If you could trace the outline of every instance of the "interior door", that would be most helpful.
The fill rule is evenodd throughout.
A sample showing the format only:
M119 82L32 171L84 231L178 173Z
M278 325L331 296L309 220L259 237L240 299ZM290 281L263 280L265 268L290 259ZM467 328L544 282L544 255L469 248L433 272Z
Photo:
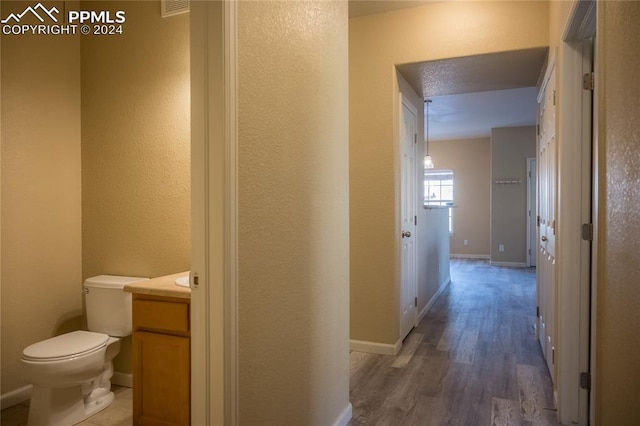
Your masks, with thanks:
M401 241L401 302L400 339L404 338L416 324L417 315L416 288L416 249L415 245L416 209L416 169L415 152L417 140L417 113L414 107L401 96L401 133L400 138L401 150L401 233L400 237Z
M556 331L555 327L556 307L555 262L555 246L557 202L556 197L556 160L557 156L556 145L556 111L555 68L552 66L545 79L538 100L538 199L538 217L539 231L537 264L538 268L537 278L538 318L539 340L552 378L555 382L555 373Z

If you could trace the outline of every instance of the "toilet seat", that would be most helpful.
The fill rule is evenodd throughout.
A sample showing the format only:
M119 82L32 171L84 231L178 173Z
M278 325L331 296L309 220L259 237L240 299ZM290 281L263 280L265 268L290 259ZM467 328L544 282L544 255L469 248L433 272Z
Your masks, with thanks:
M109 336L105 334L86 331L74 331L35 343L24 349L23 354L23 359L31 361L55 361L68 359L88 354L101 349L107 345L109 340Z

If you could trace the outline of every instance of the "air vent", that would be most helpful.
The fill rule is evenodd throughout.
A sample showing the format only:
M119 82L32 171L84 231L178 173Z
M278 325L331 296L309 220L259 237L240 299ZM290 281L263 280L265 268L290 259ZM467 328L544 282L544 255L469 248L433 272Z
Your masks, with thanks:
M161 13L162 17L167 17L183 13L189 12L190 2L189 0L161 0Z

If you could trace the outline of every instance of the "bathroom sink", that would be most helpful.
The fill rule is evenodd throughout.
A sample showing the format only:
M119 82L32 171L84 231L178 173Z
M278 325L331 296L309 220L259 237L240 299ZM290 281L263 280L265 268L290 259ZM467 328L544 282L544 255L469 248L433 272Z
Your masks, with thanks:
M175 284L179 286L188 288L190 287L189 276L190 275L188 275L179 277L175 280Z

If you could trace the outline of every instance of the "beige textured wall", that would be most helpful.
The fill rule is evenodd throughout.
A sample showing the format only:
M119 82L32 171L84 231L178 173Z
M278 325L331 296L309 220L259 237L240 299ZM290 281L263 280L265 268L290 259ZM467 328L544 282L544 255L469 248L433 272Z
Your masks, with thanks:
M78 37L56 36L3 36L1 58L2 113L1 117L2 183L1 194L2 216L1 339L1 393L5 394L26 385L20 378L20 358L22 350L30 344L79 327L82 310L81 285L81 217L80 90L80 41ZM23 11L25 2L1 2L0 16ZM53 4L44 2L48 8Z
M239 354L240 424L285 424L324 425L333 424L348 405L349 242L348 203L348 97L347 2L252 2L238 2L239 194Z
M395 64L439 59L544 46L548 45L548 2L441 2L419 7L351 19L349 23L350 171L351 303L351 339L394 344L398 338L397 319L399 315L396 299L399 283L399 221L396 205L398 187L397 180L399 164L394 123L397 114Z
M162 19L158 2L139 1L135 2L90 2L90 8L100 10L123 10L127 13L123 36L88 36L82 38L81 52L82 70L82 175L83 277L106 274L154 277L190 269L190 114L189 13ZM130 372L130 350L127 343L116 361L116 370Z
M456 207L453 212L454 234L450 241L451 253L455 255L490 256L490 215L491 161L490 138L475 138L470 139L439 141L430 141L430 152L438 169L449 169L453 171L455 183L454 192L454 202ZM464 240L468 240L468 245L464 246Z
M536 134L534 125L523 127L499 128L492 129L491 142L491 262L526 263L527 245L527 171L526 158L536 158ZM522 180L521 184L494 184L496 180L506 179ZM504 252L499 251L499 244L504 244Z
M637 365L640 358L640 289L638 278L640 274L640 212L640 130L638 126L640 89L637 80L640 70L640 58L637 54L637 41L640 36L640 2L598 2L598 69L597 94L599 175L598 188L599 203L597 281L596 358L595 390L596 394L596 425L640 424L640 411L637 397L640 393L640 371Z

